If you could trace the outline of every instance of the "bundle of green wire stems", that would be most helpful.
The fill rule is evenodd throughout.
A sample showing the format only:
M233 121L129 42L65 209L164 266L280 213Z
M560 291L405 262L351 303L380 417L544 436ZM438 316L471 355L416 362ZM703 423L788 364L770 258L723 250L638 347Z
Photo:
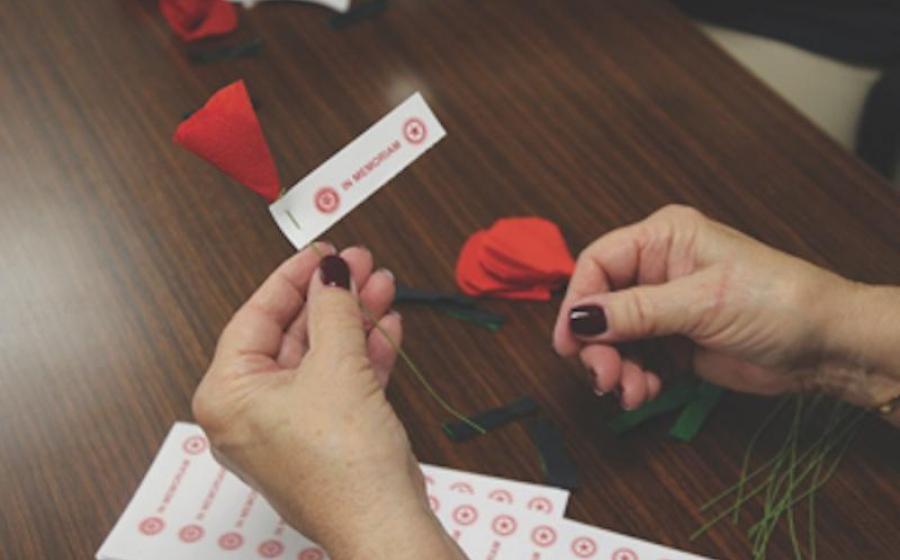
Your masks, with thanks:
M845 403L833 401L823 396L788 396L780 399L749 442L744 458L740 478L736 484L705 503L701 508L702 513L713 516L691 536L692 541L716 524L728 518L734 523L738 523L742 511L762 499L762 512L749 527L747 532L752 548L753 560L766 558L770 538L780 522L786 523L794 558L816 558L815 506L816 492L831 479L867 412ZM773 455L762 459L758 466L752 467L754 450L762 437L774 426L783 425L776 419L790 417L790 426ZM807 517L808 534L800 536L795 519L804 509Z

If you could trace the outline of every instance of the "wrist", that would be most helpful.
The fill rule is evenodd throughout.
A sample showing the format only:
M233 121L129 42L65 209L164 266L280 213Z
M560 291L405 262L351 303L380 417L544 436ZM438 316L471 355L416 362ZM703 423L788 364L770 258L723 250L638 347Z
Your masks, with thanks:
M884 286L872 286L837 278L831 288L822 292L821 304L825 312L821 327L821 358L815 382L818 388L855 404L869 408L878 408L900 395L900 331L900 288Z
M376 560L384 559L397 560L428 558L432 560L464 560L464 556L456 544L446 532L425 503L417 503L402 510L396 507L381 511L371 511L353 521L330 532L323 545L333 560L354 560L360 558Z

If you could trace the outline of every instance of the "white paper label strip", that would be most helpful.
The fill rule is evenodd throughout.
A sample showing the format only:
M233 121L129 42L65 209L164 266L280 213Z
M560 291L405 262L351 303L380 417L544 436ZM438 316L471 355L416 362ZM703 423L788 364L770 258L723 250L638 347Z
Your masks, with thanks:
M297 249L305 247L388 182L447 134L420 94L415 93L356 139L304 178L269 208L280 229Z
M339 12L346 12L349 8L350 4L350 0L301 0L307 2L321 5L332 9ZM229 0L233 3L241 3L245 8L249 9L261 2L268 1L266 0Z

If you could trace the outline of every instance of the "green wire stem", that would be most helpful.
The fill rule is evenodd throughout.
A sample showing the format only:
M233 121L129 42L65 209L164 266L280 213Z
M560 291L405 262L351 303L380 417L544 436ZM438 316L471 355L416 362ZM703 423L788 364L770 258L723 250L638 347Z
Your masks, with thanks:
M434 401L438 403L445 411L469 426L481 434L488 433L485 429L464 415L448 403L433 387L419 368L408 355L391 336L374 318L369 310L360 301L358 304L366 320L371 322L381 335L386 339L393 349L412 372ZM318 247L314 240L309 245L321 259L324 255Z
M809 558L815 558L815 494L832 477L855 436L866 413L844 403L836 402L828 414L828 420L823 427L816 429L816 410L824 401L822 395L811 398L798 396L782 398L768 414L751 439L744 455L740 477L737 483L703 504L700 511L704 512L730 495L736 493L735 501L706 522L689 537L693 541L731 513L736 521L742 507L753 498L763 493L762 517L748 529L752 559L760 560L766 557L769 542L780 519L785 516L793 554L796 559L804 558L797 530L794 507L804 500L808 500L809 532ZM748 473L753 452L761 438L791 401L794 405L790 428L776 453L753 471ZM805 437L811 430L820 431L816 437ZM761 474L765 478L756 480Z

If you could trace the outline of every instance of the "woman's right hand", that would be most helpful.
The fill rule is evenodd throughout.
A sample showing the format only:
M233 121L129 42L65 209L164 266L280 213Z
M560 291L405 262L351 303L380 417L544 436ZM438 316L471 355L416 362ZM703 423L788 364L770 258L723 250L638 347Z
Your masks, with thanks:
M605 234L581 252L553 332L553 347L563 356L578 355L591 374L598 394L620 389L622 406L629 410L656 396L662 384L657 373L645 370L637 359L622 354L620 344L643 339L679 335L692 341L690 365L697 374L728 389L764 394L823 389L862 406L874 406L895 398L900 392L900 292L899 288L866 286L854 283L799 259L777 251L690 208L669 205L641 222Z

